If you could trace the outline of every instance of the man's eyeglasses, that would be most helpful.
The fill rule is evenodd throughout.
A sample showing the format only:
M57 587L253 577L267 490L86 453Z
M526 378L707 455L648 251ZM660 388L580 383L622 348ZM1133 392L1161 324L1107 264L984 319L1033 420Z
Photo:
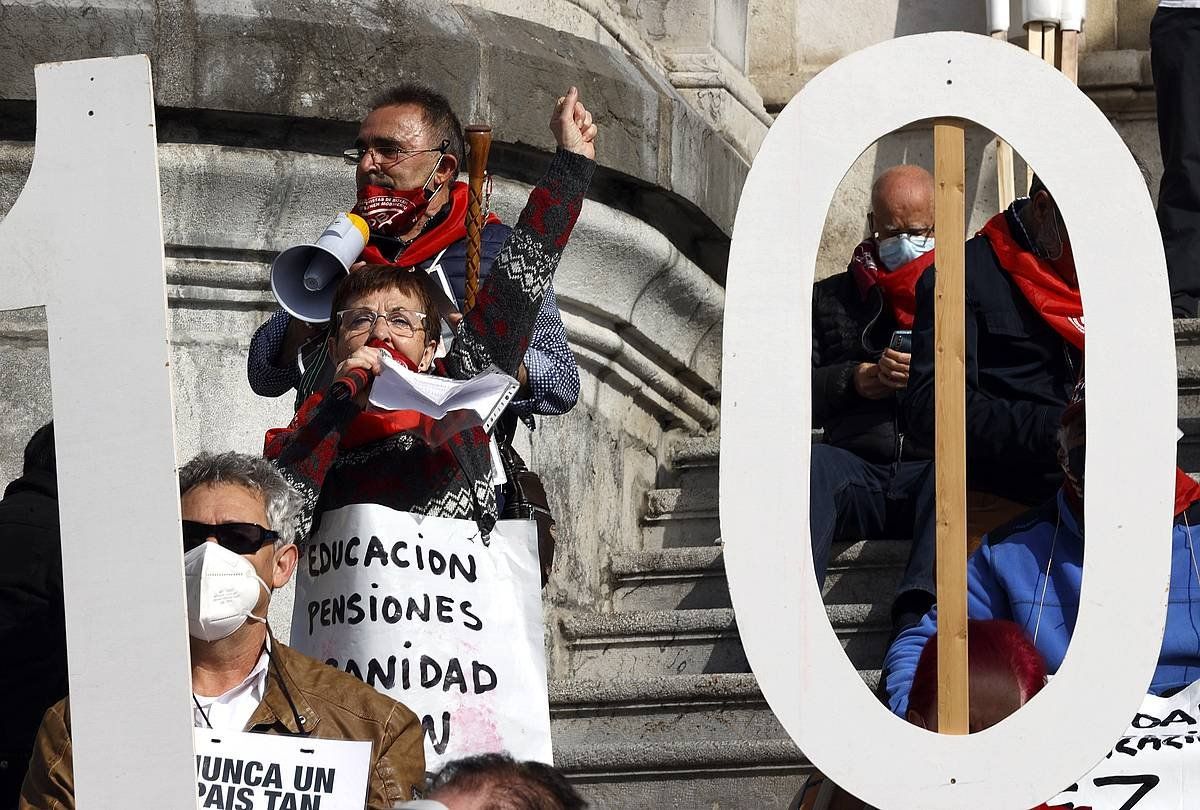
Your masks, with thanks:
M920 238L925 239L933 236L934 230L934 226L910 228L906 229L902 228L893 230L889 229L877 229L872 213L868 213L867 217L868 229L876 240L888 239L903 234L905 234L913 238Z
M445 138L438 147L423 149L405 149L400 147L387 145L378 145L366 147L357 146L343 151L344 160L350 165L358 165L366 154L373 153L378 164L382 166L389 166L407 159L415 155L425 153L435 153L445 154L451 142Z
M244 555L255 554L264 544L279 540L279 534L275 531L264 528L256 524L239 522L216 524L208 524L192 521L182 520L183 549L187 552L199 546L213 536L221 546L238 554Z
M891 230L880 231L872 234L878 240L886 239L901 235L903 234L915 239L927 239L933 236L934 228L932 226L924 228L920 228Z
M396 337L412 337L417 330L425 330L424 322L426 317L424 313L405 309L395 309L383 314L366 308L341 310L337 313L341 330L346 337L355 337L370 332L379 318L383 317L392 335Z

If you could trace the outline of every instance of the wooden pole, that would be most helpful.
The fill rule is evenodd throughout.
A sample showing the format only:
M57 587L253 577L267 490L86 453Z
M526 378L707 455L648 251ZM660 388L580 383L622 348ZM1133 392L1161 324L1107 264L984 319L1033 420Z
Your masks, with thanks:
M1015 180L1012 147L1001 138L997 137L995 144L998 202L999 210L1004 211L1011 205L1015 198ZM1007 42L1008 38L1008 31L997 31L992 33L992 37Z
M1057 55L1058 27L1055 23L1043 23L1042 50L1042 57L1044 61L1052 67L1058 68Z
M1062 30L1060 39L1059 60L1061 72L1075 84L1078 84L1078 69L1080 32L1075 30Z
M1038 21L1034 21L1027 24L1026 28L1028 36L1027 48L1030 53L1040 58L1044 58L1044 51L1045 23ZM1032 183L1033 173L1033 168L1027 164L1026 179L1026 192Z
M465 129L466 138L469 148L468 163L469 185L469 198L466 222L466 244L464 314L474 306L479 286L479 274L481 255L481 236L483 225L483 185L492 136L491 126L484 124L470 124Z
M969 729L967 649L965 386L965 130L959 121L939 120L934 127L935 199L935 231L938 235L935 280L935 461L936 489L938 642L938 729L940 733L967 734Z

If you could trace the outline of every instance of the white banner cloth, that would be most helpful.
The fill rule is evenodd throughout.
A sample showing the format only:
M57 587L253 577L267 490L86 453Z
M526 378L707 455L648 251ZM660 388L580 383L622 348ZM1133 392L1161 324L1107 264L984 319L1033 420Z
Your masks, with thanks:
M415 515L372 504L357 504L323 514L320 529L302 551L290 640L295 649L354 675L413 710L422 720L426 736L426 768L431 772L447 761L478 753L508 751L516 758L552 762L536 524L532 521L500 521L485 547L473 521Z
M366 799L371 750L370 741L347 741L238 732L220 732L197 727L193 732L196 756L197 810L362 810Z
M1074 785L1047 803L1050 807L1089 808L1097 810L1183 810L1200 806L1200 680L1170 698L1148 696L1127 730L1104 760Z

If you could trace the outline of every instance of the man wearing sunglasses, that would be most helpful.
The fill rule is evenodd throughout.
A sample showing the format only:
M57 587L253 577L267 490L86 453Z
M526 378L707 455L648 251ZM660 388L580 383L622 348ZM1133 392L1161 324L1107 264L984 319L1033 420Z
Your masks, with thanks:
M409 709L344 673L297 652L273 639L265 622L271 595L291 579L299 555L293 540L298 520L299 498L273 466L262 458L231 453L197 456L179 471L192 678L193 721L197 727L293 736L371 741L372 747L366 807L385 808L415 797L424 783L423 733L419 721ZM66 699L53 706L44 717L21 794L20 808L74 808L69 706Z
M362 123L354 146L342 153L347 163L354 166L358 201L354 210L368 220L371 236L361 258L367 264L388 264L441 275L461 310L465 300L465 242L466 184L454 181L465 160L461 125L445 96L420 85L406 83L381 94ZM280 396L295 387L297 407L314 392L329 386L334 364L327 355L326 333L279 310L257 331L251 343L248 365L250 387L261 396ZM529 421L533 414L561 415L573 408L579 392L579 376L551 288L544 297L517 378L522 386L509 412ZM493 214L482 231L480 274L484 280L510 231ZM296 355L303 355L303 375Z

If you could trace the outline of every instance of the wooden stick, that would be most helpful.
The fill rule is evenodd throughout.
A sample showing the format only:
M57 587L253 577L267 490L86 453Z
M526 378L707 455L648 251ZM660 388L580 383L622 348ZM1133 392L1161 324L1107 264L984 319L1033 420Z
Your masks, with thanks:
M1027 24L1026 29L1028 37L1027 47L1029 52L1041 58L1043 53L1043 48L1044 24L1038 20Z
M466 220L466 267L464 314L474 307L479 286L479 274L481 255L481 239L484 215L483 210L483 185L492 136L490 124L470 124L465 129L466 138L469 148L468 162L469 184L469 202Z
M1015 180L1012 147L1001 138L997 137L995 144L998 201L999 211L1005 211L1015 199ZM992 33L992 37L1007 42L1008 38L1008 31L997 31Z
M1026 28L1028 35L1028 51L1039 58L1044 58L1044 50L1045 24L1039 21L1029 22ZM1033 177L1033 168L1027 164L1026 179L1026 191L1031 186Z
M969 729L967 642L965 398L965 129L959 121L939 120L934 127L935 199L935 233L939 234L935 276L935 458L937 545L938 663L938 729L940 733L967 734Z
M1078 72L1080 31L1064 30L1061 33L1059 55L1059 63L1061 72L1076 85L1078 84Z
M1042 56L1043 60L1052 67L1058 68L1057 57L1058 27L1055 23L1043 23L1042 52Z

